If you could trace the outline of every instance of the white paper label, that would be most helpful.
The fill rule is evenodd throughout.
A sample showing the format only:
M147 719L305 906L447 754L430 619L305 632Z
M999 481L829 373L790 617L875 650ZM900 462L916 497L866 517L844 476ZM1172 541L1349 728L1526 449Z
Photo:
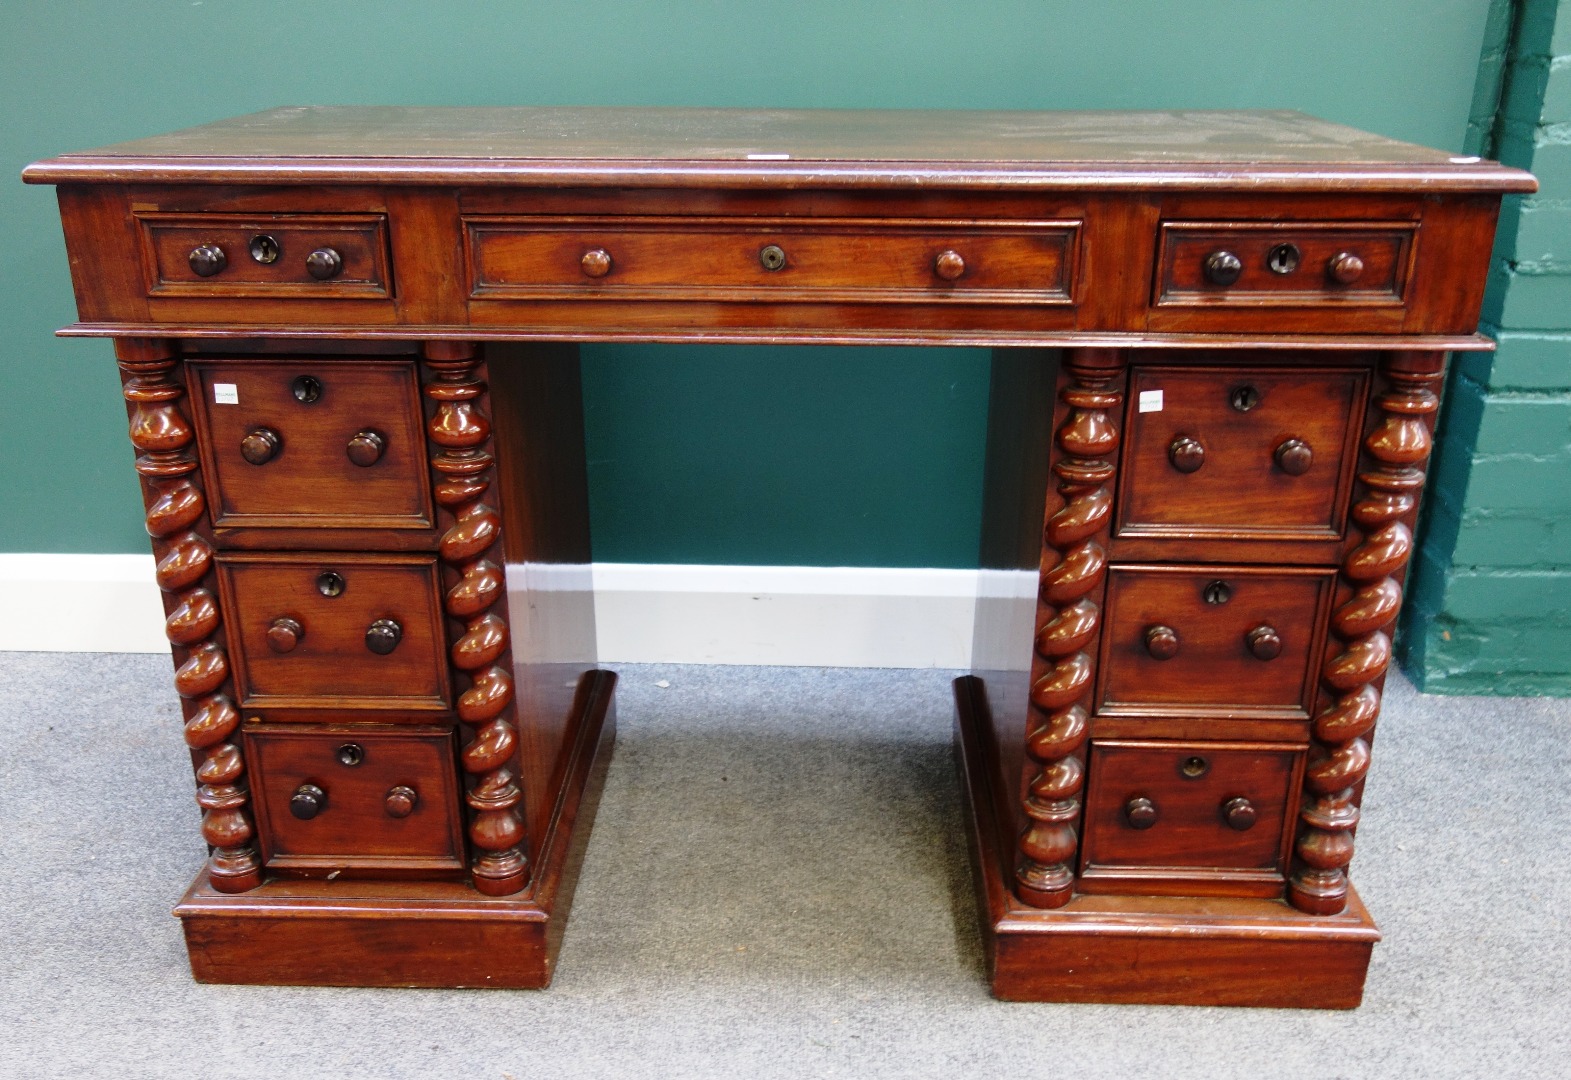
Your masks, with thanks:
M1139 392L1138 409L1139 413L1158 412L1162 411L1164 406L1162 389L1144 390Z
M213 396L215 404L238 404L238 393L236 384L217 383L213 385Z

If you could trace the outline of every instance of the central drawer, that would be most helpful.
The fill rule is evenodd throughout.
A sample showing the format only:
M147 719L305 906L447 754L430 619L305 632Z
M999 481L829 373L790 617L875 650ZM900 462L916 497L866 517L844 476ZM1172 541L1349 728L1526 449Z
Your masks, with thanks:
M952 302L1067 306L1073 303L1080 222L1071 220L988 222L936 220L790 219L718 219L666 217L584 218L469 217L465 218L471 297L493 299L669 300L932 303Z
M400 710L426 713L450 709L450 694L435 554L408 555L227 553L219 557L218 570L237 690L243 708Z

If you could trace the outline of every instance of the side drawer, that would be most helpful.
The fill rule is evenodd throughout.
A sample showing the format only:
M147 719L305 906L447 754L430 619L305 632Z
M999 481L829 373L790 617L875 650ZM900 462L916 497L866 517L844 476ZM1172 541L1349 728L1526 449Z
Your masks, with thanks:
M1190 566L1118 565L1109 572L1097 702L1098 715L1145 717L1217 717L1307 720L1311 714L1324 630L1337 574L1333 568L1266 568L1239 566Z
M461 872L465 868L455 734L451 729L426 727L380 730L357 727L251 725L244 730L245 751L250 773L263 857L269 869L367 875L379 871L399 874Z
M210 494L210 511L216 528L386 528L416 530L435 528L415 363L403 360L336 360L303 358L284 360L196 360L188 362L189 391L195 407L197 432Z
M1281 892L1304 757L1303 749L1272 744L1230 743L1177 744L1152 741L1093 741L1090 749L1079 887L1088 892L1122 892L1194 895L1275 896Z
M436 555L404 555L227 553L219 556L218 567L237 690L242 708L281 709L389 710L431 713L451 708Z
M140 230L148 297L386 298L391 294L386 217L381 214L252 214L134 211Z
M1350 307L1403 308L1417 229L1415 222L1167 222L1161 224L1157 274L1152 301L1154 308L1267 308L1288 306L1334 309Z

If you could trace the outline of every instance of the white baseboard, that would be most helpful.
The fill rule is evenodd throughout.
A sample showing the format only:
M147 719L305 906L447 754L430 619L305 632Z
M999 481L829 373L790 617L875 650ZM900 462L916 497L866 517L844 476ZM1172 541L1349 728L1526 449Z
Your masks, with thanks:
M822 666L964 668L969 666L978 571L942 569L709 566L604 563L593 566L598 657L605 664L645 662ZM162 607L153 578L153 559L147 555L0 554L0 591L8 609L23 616L0 621L0 650L164 653Z

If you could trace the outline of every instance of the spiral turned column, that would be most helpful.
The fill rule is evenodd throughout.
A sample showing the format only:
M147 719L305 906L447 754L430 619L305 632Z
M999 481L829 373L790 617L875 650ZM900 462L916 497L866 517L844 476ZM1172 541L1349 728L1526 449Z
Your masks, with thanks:
M1413 527L1431 445L1444 357L1436 353L1393 353L1382 364L1383 390L1376 398L1376 424L1364 442L1365 455L1351 516L1359 538L1345 555L1324 666L1319 708L1313 723L1309 765L1306 769L1294 868L1287 893L1291 904L1307 913L1327 915L1341 912L1347 903L1347 868L1353 856L1361 787L1370 763L1369 737L1379 714L1383 682L1393 652L1389 629L1399 613L1406 569L1414 544Z
M1084 774L1083 747L1087 737L1097 638L1101 627L1107 560L1106 547L1120 434L1115 419L1123 398L1124 360L1117 350L1071 350L1059 381L1060 414L1051 469L1057 481L1058 500L1050 499L1045 525L1026 747L1032 773L1022 805L1028 823L1020 838L1015 888L1022 902L1041 908L1060 907L1072 897Z
M468 833L475 854L471 866L474 888L490 896L519 892L530 878L524 823L519 808L524 796L515 766L520 734L513 720L514 684L507 623L501 514L488 500L494 479L490 423L481 406L486 387L472 345L428 344L426 365L432 374L423 390L433 406L427 428L436 500L446 515L438 552L450 575L444 608L456 627L450 655L463 680L457 704L458 718L472 729L472 737L462 750L461 762L470 779L465 797L471 812Z
M206 507L191 423L179 406L186 392L178 375L179 358L160 342L122 339L115 344L130 418L130 438L137 451L135 466L143 481L146 528L153 540L157 583L165 595L166 635L172 644L176 665L175 684L182 699L186 742L197 753L197 802L203 810L202 832L211 850L207 867L211 886L220 892L243 892L262 884L261 864L256 850L242 752L234 737L241 717L228 692L230 671L221 628L221 615L213 576L214 548L206 532Z

